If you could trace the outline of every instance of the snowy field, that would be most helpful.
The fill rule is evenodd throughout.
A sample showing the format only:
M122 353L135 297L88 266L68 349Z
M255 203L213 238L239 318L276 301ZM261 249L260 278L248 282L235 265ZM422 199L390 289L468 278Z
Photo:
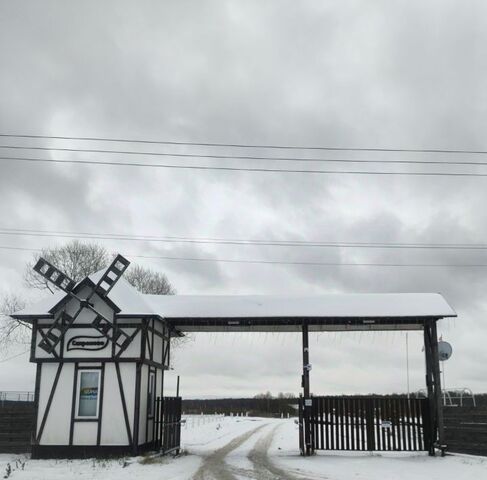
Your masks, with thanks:
M182 430L184 454L177 458L167 457L142 457L111 460L31 460L25 455L0 454L0 479L5 475L8 462L12 468L11 478L15 480L51 480L90 479L121 480L125 479L166 480L243 480L247 479L280 480L318 479L339 480L415 479L434 480L463 480L487 478L487 457L476 457L461 455L431 458L424 454L321 453L310 458L299 457L297 446L297 429L293 419L280 420L242 417L200 418L188 423Z

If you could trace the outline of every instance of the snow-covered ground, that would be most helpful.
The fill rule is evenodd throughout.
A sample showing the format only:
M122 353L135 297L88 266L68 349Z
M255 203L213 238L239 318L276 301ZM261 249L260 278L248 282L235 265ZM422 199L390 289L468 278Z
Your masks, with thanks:
M129 479L160 480L164 479L177 480L242 480L246 479L279 480L317 479L340 480L374 480L383 478L390 480L463 480L487 478L487 457L476 457L461 455L431 458L424 454L389 453L385 454L340 453L322 452L310 458L300 457L297 448L297 428L292 419L279 420L241 417L195 419L182 429L182 439L185 453L177 458L167 457L160 458L148 457L129 458L114 460L31 460L25 455L0 454L0 478L4 477L8 462L12 468L11 478L15 480L53 480L90 479L119 480Z

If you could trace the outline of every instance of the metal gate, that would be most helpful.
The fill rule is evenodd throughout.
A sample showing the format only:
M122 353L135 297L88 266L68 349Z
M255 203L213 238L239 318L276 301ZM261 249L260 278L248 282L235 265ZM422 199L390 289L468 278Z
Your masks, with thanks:
M300 447L302 455L309 455L315 450L397 451L414 451L429 450L431 446L431 429L428 399L410 399L398 397L341 397L323 396L299 400Z
M182 401L181 397L157 397L156 402L154 429L154 437L155 449L161 450L163 454L172 452L179 453L181 434L181 423Z

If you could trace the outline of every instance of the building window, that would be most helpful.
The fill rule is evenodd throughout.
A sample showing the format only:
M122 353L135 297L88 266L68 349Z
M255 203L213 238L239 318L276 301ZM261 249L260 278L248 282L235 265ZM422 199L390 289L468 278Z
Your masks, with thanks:
M78 375L78 387L77 410L77 418L98 418L100 383L100 370L81 370Z
M155 373L150 372L149 377L149 383L148 404L148 416L153 418L154 414L155 394Z

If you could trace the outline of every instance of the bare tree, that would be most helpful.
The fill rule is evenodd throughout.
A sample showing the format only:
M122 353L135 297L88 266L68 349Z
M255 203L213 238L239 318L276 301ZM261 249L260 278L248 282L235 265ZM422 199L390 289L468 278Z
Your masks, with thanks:
M277 396L278 399L293 399L295 398L295 394L294 393L286 392L279 392Z
M32 327L29 323L11 318L10 315L16 311L21 310L25 307L25 303L19 296L12 294L5 294L0 300L0 350L3 351L8 350L9 347L15 344L28 344L30 340L30 336Z
M176 293L165 274L158 272L136 265L132 265L127 271L125 275L126 280L140 292L145 294L164 295L172 295Z
M59 247L44 249L38 254L34 255L33 260L27 264L24 276L25 282L28 287L54 292L56 288L32 269L40 256L44 258L77 282L101 269L108 267L114 257L104 247L94 243L84 243L76 240ZM123 277L140 292L146 294L166 295L176 293L165 274L151 270L132 263Z
M104 247L94 243L84 243L76 240L62 246L47 249L43 249L40 254L35 255L33 261L27 264L24 277L26 283L28 287L44 290L47 289L53 294L55 287L32 269L34 265L40 257L44 258L77 282L97 271L108 266L111 260L111 256Z
M253 398L258 399L272 399L273 397L272 393L270 391L266 391L268 392L258 394L253 397Z
M27 263L24 277L26 285L31 288L45 290L54 293L57 288L51 284L40 275L33 270L33 266L41 256L47 260L77 282L101 269L108 267L114 257L104 247L94 243L84 243L76 240L59 247L44 249L33 257L32 261ZM9 315L16 311L25 308L25 302L19 297L15 295L5 295L0 301L0 349L5 349L14 344L28 343L30 336L31 324L11 318ZM174 294L175 290L170 283L165 274L148 269L132 263L123 277L141 293L161 295Z

